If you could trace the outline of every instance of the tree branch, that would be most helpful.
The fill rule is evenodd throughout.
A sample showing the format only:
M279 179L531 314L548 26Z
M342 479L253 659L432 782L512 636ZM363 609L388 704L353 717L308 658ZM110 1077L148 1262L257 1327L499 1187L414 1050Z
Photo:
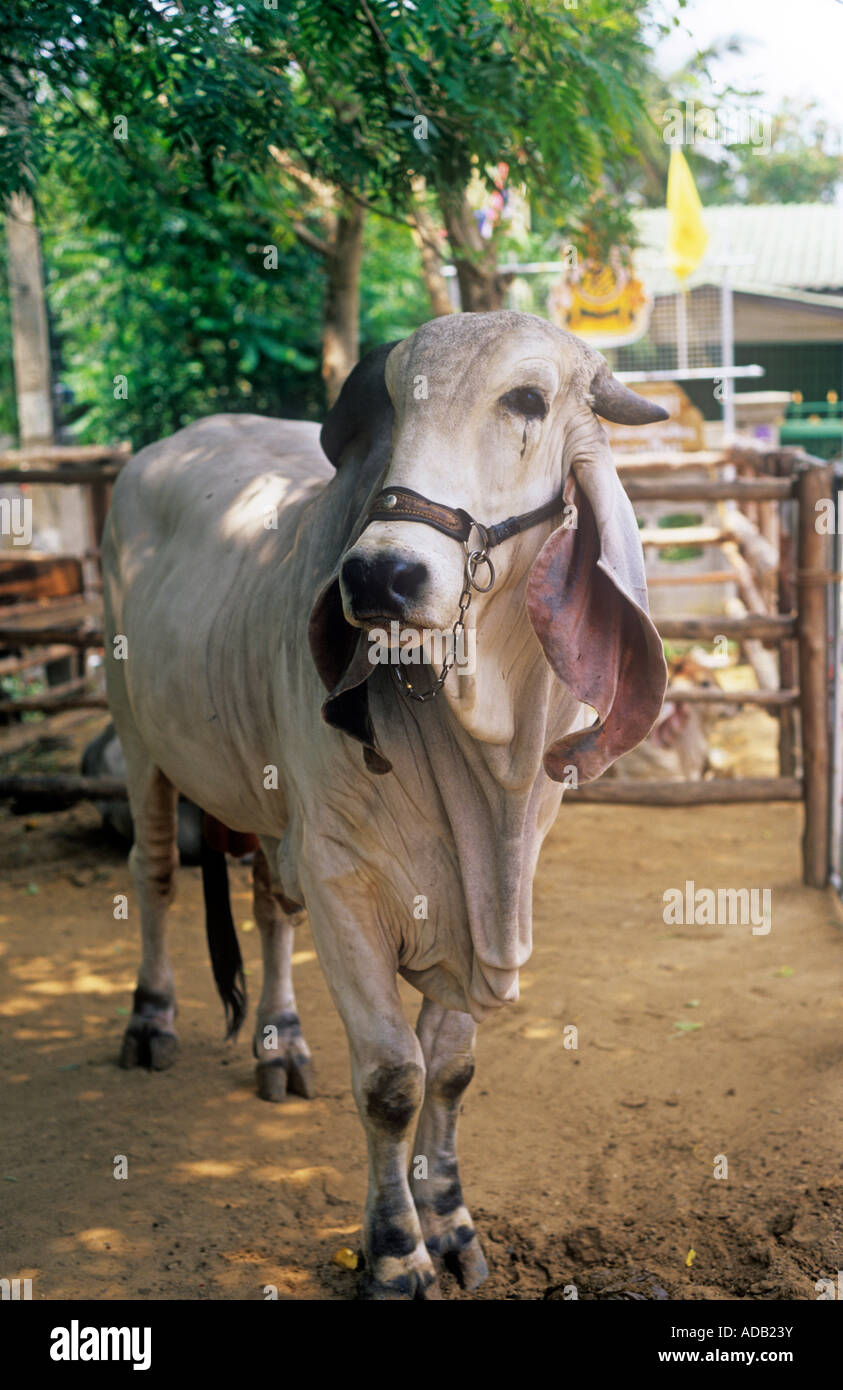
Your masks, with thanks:
M313 233L301 222L294 222L291 227L295 235L302 243L326 258L331 255L332 249L329 243L320 238Z
M313 196L325 208L333 210L334 200L334 192L330 187L295 164L287 152L274 145L269 145L268 149L271 156L281 168L305 190Z
M389 58L391 55L388 41L374 18L366 0L360 0L360 5L369 26L378 41ZM399 80L413 102L417 112L421 112L430 116L431 113L426 111L397 61L393 63Z

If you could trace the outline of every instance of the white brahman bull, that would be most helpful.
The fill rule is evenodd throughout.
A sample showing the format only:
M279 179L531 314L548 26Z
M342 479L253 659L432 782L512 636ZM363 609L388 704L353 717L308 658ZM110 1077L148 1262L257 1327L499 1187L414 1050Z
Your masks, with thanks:
M168 1065L175 1050L173 977L165 943L166 912L173 893L177 791L234 830L258 834L255 914L262 934L265 973L255 1036L261 1094L280 1099L286 1082L309 1093L310 1063L296 1013L291 974L292 926L306 907L321 965L349 1038L354 1093L368 1142L370 1183L364 1222L365 1292L375 1298L437 1296L433 1257L446 1257L469 1288L483 1280L487 1267L461 1193L454 1142L461 1097L472 1076L476 1022L518 995L518 972L531 954L531 884L541 843L557 812L563 785L593 778L646 735L660 710L666 676L661 644L649 618L639 534L597 417L643 424L664 413L617 383L596 351L535 316L501 312L442 317L358 364L319 434L316 426L244 415L210 417L139 453L119 476L104 544L109 702L125 755L136 843L131 860L141 909L143 957L122 1061ZM370 661L372 628L450 630L470 596L465 622L476 634L476 669L471 676L422 667L395 668ZM399 973L424 995L416 1033L406 1024L395 979Z

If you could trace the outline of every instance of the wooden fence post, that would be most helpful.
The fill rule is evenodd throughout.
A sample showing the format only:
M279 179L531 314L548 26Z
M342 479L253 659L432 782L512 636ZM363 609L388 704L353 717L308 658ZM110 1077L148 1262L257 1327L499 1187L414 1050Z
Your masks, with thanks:
M779 522L778 610L780 614L791 614L796 607L795 572L794 513L797 509L792 501L786 500L779 507ZM780 712L779 740L779 775L786 778L796 775L796 717L794 709L786 708ZM797 644L792 641L783 641L779 649L779 666L780 684L783 689L797 686ZM793 460L791 454L780 452L774 456L773 464L778 477L793 478Z
M828 537L818 529L817 501L832 498L832 470L830 465L807 459L797 467L797 493L799 502L796 581L797 595L797 629L805 811L803 846L803 876L806 884L820 888L827 883L829 857L829 711L827 607L829 582Z

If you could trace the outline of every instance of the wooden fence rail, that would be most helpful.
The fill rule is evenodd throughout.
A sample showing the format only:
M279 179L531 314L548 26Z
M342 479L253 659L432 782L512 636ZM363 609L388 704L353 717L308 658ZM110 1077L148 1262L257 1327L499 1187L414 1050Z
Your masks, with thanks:
M786 508L782 507L777 548L758 526L740 512L720 526L662 530L666 543L717 543L728 535L722 548L734 567L731 578L749 604L745 615L658 619L659 634L670 641L711 641L720 636L740 641L774 644L780 649L779 689L748 692L670 687L668 699L705 704L753 704L772 709L780 718L780 776L773 778L716 779L703 781L647 781L607 779L569 791L562 804L592 803L678 806L779 800L804 801L803 874L806 883L820 888L826 883L829 865L830 759L828 702L826 609L829 585L838 578L831 572L828 539L817 527L817 503L832 496L832 466L795 451L771 451L764 457L742 448L723 461L765 467L766 476L728 480L682 480L674 475L655 479L625 478L624 486L632 501L700 502L734 500L744 504L793 503L797 516L794 538ZM793 711L798 708L802 735L802 778L795 777ZM772 574L779 612L763 611L762 586ZM644 543L661 544L660 537L647 530ZM789 476L772 476L775 471L786 468Z
M632 502L650 500L678 502L693 502L731 500L742 502L767 500L774 501L788 500L794 495L792 479L787 478L760 478L747 480L726 481L716 480L686 480L672 479L658 480L630 479L623 484Z
M644 533L645 545L718 542L731 568L684 576L682 583L735 583L742 600L723 616L662 619L657 625L663 639L707 642L721 636L745 643L748 653L772 644L779 653L779 688L738 691L671 686L669 699L699 704L756 705L779 715L779 777L677 782L605 780L569 792L564 803L592 802L675 806L780 800L805 802L804 881L819 887L826 882L829 858L829 747L826 624L827 591L831 581L827 539L816 528L816 502L832 495L832 467L793 449L766 449L737 444L726 450L667 458L656 455L640 458L634 471L619 455L617 462L630 500L687 503L736 501L742 510L728 513L722 526ZM45 605L36 615L26 603L0 607L0 646L36 651L0 659L0 674L30 670L41 655L85 651L102 645L101 608L96 582L88 581L85 599L65 610ZM0 452L0 483L89 486L98 530L104 517L108 488L129 456L129 446L58 447ZM55 777L0 777L0 797L113 799L125 796L125 786L113 778ZM80 675L41 694L0 700L0 715L39 710L61 720L67 711L106 708L105 697ZM733 464L736 478L682 478L689 466L709 468ZM802 777L796 777L795 738L797 709L802 733ZM10 746L18 747L24 726L16 726ZM678 582L670 576L658 576L653 586ZM49 732L51 718L34 727Z
M113 482L121 471L118 466L103 465L99 467L84 467L61 469L36 469L6 468L0 469L0 483L14 483L20 485L40 484L63 485L98 484Z
M54 801L60 797L70 802L87 799L96 800L127 800L127 791L125 783L118 779L106 777L88 777L80 775L58 775L0 776L0 799L17 799Z
M668 640L711 641L720 636L738 640L755 637L767 641L778 642L795 636L797 629L797 615L785 616L753 613L743 617L731 617L725 616L660 619L657 625L660 635Z
M745 778L739 779L715 778L703 781L688 781L617 779L599 780L566 794L565 800L605 803L658 805L671 806L739 803L769 801L801 801L804 795L803 781L796 778Z
M132 453L129 444L98 446L41 446L0 452L0 484L15 484L26 493L38 487L82 487L86 495L90 541L82 553L73 555L38 554L25 547L0 551L0 647L7 651L0 659L0 675L19 679L23 693L1 692L0 715L5 726L0 733L0 757L20 753L45 738L62 735L89 711L106 710L107 702L101 687L102 673L90 670L86 654L102 646L102 609L99 542L108 504L111 485ZM28 679L38 667L44 672L48 688L37 692L27 687ZM23 722L17 717L43 712L44 720Z

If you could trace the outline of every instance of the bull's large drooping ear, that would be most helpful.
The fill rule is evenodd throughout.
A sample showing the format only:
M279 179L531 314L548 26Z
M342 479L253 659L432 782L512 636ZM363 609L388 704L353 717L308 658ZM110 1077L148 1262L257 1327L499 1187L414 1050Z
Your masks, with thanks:
M345 621L338 577L333 574L318 595L309 619L308 636L312 656L321 680L329 693L322 707L323 718L329 724L363 744L365 764L374 773L385 773L391 770L391 763L376 750L374 729L370 716L366 683L374 670L368 658L368 645L364 631L352 627Z
M661 641L648 615L643 553L633 510L617 476L608 449L602 449L594 461L575 463L566 486L566 500L576 506L576 526L560 526L549 538L534 563L529 582L527 605L530 618L553 671L578 699L595 709L599 718L589 728L569 734L550 745L544 756L545 771L555 781L569 781L572 767L579 782L596 778L614 761L646 737L661 709L668 676Z
M358 439L367 448L379 432L392 428L393 408L385 383L385 365L388 355L400 340L396 340L373 350L357 363L343 385L339 397L328 413L322 427L320 441L324 453L337 469L340 465L344 452L349 444Z
M367 695L367 682L374 669L368 658L369 647L364 632L348 624L344 615L338 576L343 556L358 536L371 498L379 486L391 452L393 409L384 380L385 362L395 343L372 350L351 372L321 430L322 449L339 472L331 482L333 533L324 535L331 568L316 596L309 619L308 634L314 665L328 693L321 711L326 722L363 744L365 762L370 771L383 773L391 770L391 764L377 751Z

